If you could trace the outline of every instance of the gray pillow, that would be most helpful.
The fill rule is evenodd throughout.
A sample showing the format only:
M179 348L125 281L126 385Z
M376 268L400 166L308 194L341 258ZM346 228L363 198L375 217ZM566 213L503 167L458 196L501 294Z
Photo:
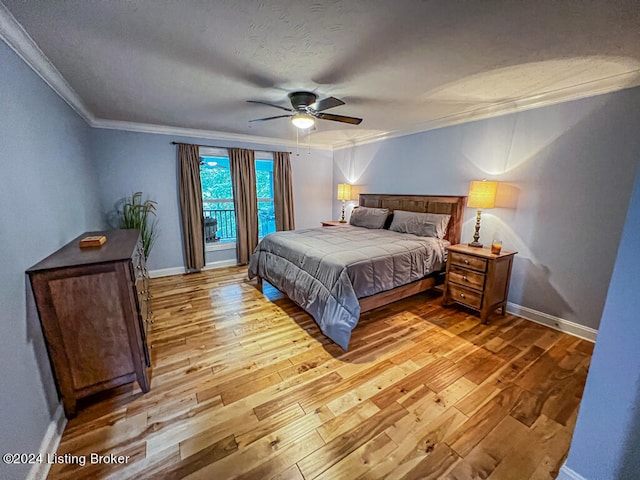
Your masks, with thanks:
M393 213L393 219L389 229L401 233L408 233L420 236L429 237L435 237L441 239L445 237L450 215L442 214L424 213L395 210Z
M372 229L379 229L383 228L389 212L388 209L364 207L360 206L353 209L349 222L353 226L362 227Z

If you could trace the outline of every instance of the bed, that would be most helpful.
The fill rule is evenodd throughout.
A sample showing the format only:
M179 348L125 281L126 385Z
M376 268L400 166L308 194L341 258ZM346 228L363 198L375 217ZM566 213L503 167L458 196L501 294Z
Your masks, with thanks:
M263 278L284 293L313 317L324 334L347 351L352 331L362 313L429 289L440 283L446 262L446 246L459 243L466 197L455 196L360 194L359 206L371 209L388 209L390 215L395 211L450 215L445 235L439 237L425 237L382 229L373 229L351 226L316 228L273 233L263 238L250 259L248 271L249 278L256 278L259 288Z

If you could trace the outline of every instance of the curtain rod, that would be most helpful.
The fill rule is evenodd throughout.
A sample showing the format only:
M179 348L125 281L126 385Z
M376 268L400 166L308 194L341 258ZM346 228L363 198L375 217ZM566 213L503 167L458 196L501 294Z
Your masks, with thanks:
M220 148L222 149L233 148L235 147L230 147L214 146L210 145L194 144L190 144L182 142L178 142L172 141L171 144L176 145L181 145L179 144L188 145L195 145L199 147L210 148ZM291 154L294 153L290 151L286 152ZM260 151L268 151L270 150L257 150ZM272 152L274 152L275 151L270 151Z

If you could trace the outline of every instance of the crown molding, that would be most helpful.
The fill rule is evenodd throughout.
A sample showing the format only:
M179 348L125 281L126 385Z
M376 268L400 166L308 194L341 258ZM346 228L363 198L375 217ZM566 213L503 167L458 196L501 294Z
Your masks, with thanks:
M338 150L376 142L384 140L424 132L436 129L495 117L582 99L635 87L640 86L640 68L630 71L588 82L579 85L551 91L540 94L509 100L489 106L485 106L418 124L409 128L377 133L366 137L333 144L333 149Z
M208 130L193 129L178 127L132 122L119 121L100 119L95 119L91 125L96 128L119 130L144 133L151 133L165 135L190 137L216 140L223 141L257 144L273 146L273 145L294 148L298 147L303 150L309 147L324 150L333 150L330 144L311 143L305 142L299 145L294 141L287 140L269 137L265 137Z
M25 63L79 115L90 125L94 122L94 117L81 99L56 68L50 61L2 2L0 0L0 37Z

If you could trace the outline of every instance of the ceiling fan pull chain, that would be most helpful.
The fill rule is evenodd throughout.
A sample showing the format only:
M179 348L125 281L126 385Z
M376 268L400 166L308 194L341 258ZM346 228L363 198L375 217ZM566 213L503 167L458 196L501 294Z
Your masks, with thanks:
M296 128L296 156L299 156L299 129Z

